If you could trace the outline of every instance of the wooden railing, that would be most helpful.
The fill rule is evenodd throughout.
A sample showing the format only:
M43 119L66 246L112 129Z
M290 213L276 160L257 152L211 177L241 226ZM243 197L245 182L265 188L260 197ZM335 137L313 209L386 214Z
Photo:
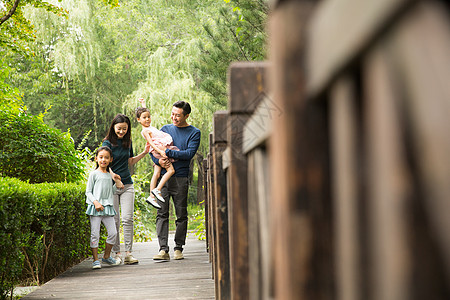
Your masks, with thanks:
M270 53L269 62L235 63L229 69L229 110L215 113L206 170L208 197L208 243L215 281L217 299L396 299L450 299L450 157L450 84L450 27L448 6L440 1L385 0L371 1L352 0L306 1L273 1L269 21Z

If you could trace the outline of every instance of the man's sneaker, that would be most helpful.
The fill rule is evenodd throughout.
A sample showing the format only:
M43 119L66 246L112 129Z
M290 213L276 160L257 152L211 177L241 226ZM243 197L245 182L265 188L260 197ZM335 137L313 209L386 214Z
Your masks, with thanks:
M170 260L170 256L169 255L165 250L161 250L158 254L153 257L153 260Z
M165 202L165 200L162 196L160 191L156 188L151 191L151 192L156 198L162 202Z
M174 259L176 260L180 260L184 259L184 257L182 251L178 250L175 250L174 253Z
M116 266L120 264L120 261L116 261L114 258L110 257L106 259L102 258L102 262L109 264L109 265Z
M138 259L135 258L130 254L126 256L124 260L124 264L128 264L126 265L133 264L137 264L139 262Z
M149 204L158 209L162 208L161 207L156 201L155 199L150 196L150 198L149 196L146 200L146 202Z
M114 258L115 260L119 262L119 265L122 261L122 256L118 254L116 254Z
M93 262L92 265L92 269L101 269L101 265L100 260L97 260Z

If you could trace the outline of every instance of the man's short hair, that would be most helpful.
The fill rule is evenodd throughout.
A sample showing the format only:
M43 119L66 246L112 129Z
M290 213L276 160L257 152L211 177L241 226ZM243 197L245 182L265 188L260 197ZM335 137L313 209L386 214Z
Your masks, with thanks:
M173 104L174 108L175 107L183 109L183 113L185 116L191 112L191 108L189 103L184 101L178 101Z

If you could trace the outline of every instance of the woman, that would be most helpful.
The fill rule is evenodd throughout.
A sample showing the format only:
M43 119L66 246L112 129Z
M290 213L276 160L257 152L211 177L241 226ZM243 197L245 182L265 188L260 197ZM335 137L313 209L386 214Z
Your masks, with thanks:
M119 232L120 226L120 214L122 217L123 231L126 254L123 260L124 264L135 264L139 261L132 256L133 234L134 195L135 195L133 183L129 169L129 165L133 165L149 153L149 146L147 146L143 152L134 157L131 138L131 124L129 118L123 114L119 114L114 117L106 137L103 141L102 146L107 146L112 150L113 156L113 160L110 166L114 173L120 175L124 188L116 191L114 195L114 208L117 213L114 217L117 231L117 235L113 250L116 254L115 259L122 261L122 256L120 250L120 236Z

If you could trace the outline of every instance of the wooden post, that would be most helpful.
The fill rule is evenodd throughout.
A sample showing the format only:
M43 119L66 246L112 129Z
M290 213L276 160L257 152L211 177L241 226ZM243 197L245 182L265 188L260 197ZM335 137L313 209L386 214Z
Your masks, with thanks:
M210 151L208 155L208 182L209 190L208 188L209 210L208 212L209 216L209 235L210 245L209 243L210 250L209 255L210 253L210 260L212 263L212 278L214 279L216 274L215 257L215 236L214 232L215 222L214 214L213 213L215 209L214 204L214 188L213 165L212 151L213 139L213 135L211 132L209 136L210 144Z
M267 63L255 62L250 63L234 63L230 66L228 76L230 97L229 102L228 135L227 139L230 151L230 163L227 174L229 189L228 201L229 215L230 247L230 261L231 299L249 299L249 253L248 234L248 213L247 160L243 152L243 128L250 115L259 103L264 97L266 89L265 74Z
M271 149L270 154L272 185L271 209L274 227L273 254L275 258L275 298L280 299L334 299L332 215L329 173L327 110L324 102L317 101L313 102L308 99L306 84L307 71L306 66L306 36L309 22L314 6L315 1L283 1L278 4L271 16L269 31L271 50L270 90L274 102L282 111L282 117L274 121L274 133L270 140Z
M216 299L222 299L226 300L230 298L229 245L228 228L227 188L226 183L226 176L222 166L222 161L223 153L226 149L227 145L226 141L227 135L226 127L227 123L228 112L224 111L219 111L214 113L213 128L213 167L215 191L214 203L215 211L215 234L216 238L215 247L215 263L217 266L217 275L216 280L217 282Z
M205 198L202 196L204 196L203 189L204 191L203 174L204 174L203 167L203 156L199 153L197 153L195 157L196 157L196 162L198 167L198 171L197 194L197 204L203 203L202 204L204 205Z
M204 205L206 206L204 207L205 213L205 230L206 246L206 250L209 254L209 242L210 244L209 235L209 209L208 188L209 190L207 177L208 175L208 165L207 158L205 158L202 163L203 167L203 175L202 173L203 179L203 198L205 202ZM211 262L210 258L210 254L209 257L209 262Z

